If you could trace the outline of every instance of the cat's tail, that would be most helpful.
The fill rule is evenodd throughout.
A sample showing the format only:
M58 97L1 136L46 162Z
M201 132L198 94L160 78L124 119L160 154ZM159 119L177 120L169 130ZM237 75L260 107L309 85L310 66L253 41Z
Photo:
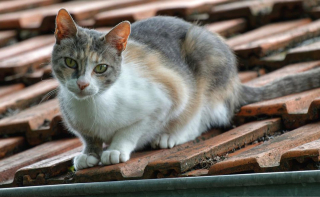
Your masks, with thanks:
M320 67L313 69L308 71L293 75L290 75L280 79L274 81L264 86L260 87L253 87L242 85L242 89L241 94L242 99L241 106L259 101L271 99L287 95L304 91L315 88L320 87Z

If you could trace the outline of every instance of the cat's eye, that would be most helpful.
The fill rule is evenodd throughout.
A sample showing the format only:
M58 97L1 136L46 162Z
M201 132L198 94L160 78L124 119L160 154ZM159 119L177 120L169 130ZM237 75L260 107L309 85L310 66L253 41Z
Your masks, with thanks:
M76 69L77 67L77 62L74 60L70 58L66 57L65 58L65 63L69 68Z
M94 72L95 72L99 74L103 73L107 70L108 66L109 65L104 64L100 64L98 65L94 68Z

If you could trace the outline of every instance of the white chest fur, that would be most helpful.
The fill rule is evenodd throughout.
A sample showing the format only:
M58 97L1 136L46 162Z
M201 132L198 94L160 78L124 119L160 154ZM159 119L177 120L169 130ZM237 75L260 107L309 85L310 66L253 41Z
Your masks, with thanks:
M121 75L115 84L114 84L105 92L90 98L82 100L75 99L67 90L61 89L60 96L60 102L63 102L63 112L71 125L77 132L91 136L99 137L100 138L107 142L111 139L115 132L120 129L128 126L138 121L151 116L157 116L158 118L167 114L172 104L170 100L159 84L155 84L140 76L135 71L130 65L123 66Z

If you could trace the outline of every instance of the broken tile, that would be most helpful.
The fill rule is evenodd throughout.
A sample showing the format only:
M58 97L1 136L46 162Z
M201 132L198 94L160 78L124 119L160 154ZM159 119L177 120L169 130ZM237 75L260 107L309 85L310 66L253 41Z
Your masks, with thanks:
M217 163L210 168L209 173L211 175L226 174L246 172L250 171L259 172L265 172L277 167L280 166L281 156L289 150L296 147L309 142L316 140L320 138L320 123L316 123L312 124L309 124L292 131L286 133L282 135L268 141L259 146L253 148L240 154L223 161Z

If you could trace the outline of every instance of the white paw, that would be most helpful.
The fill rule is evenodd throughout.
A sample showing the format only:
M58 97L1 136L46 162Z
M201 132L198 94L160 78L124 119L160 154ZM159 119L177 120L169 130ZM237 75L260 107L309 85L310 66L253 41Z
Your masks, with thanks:
M179 139L173 135L171 135L164 133L157 137L151 144L152 148L161 148L163 149L168 148L172 148L180 143Z
M130 153L127 153L116 150L107 150L103 152L101 157L101 161L103 165L107 165L116 164L128 161L130 157Z
M74 166L76 170L80 170L85 168L92 167L98 164L99 163L99 159L92 155L82 154L78 155L74 158Z

